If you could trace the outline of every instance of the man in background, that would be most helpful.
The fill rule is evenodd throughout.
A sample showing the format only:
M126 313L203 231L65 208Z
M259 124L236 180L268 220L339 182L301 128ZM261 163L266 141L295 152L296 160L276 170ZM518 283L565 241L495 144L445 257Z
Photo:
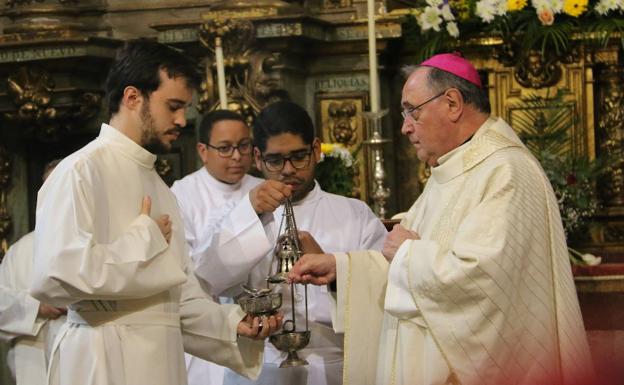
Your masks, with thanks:
M291 198L298 228L306 240L311 233L325 250L343 251L353 249L381 249L386 233L385 228L363 201L323 192L314 179L315 168L320 159L320 141L315 135L312 120L303 108L293 102L281 101L264 108L254 122L254 156L257 167L268 181L249 192L232 212L237 212L221 225L221 237L228 233L227 242L219 243L226 246L211 258L207 258L196 270L197 275L219 288L215 294L233 296L241 294L241 285L246 284L254 288L266 288L266 277L274 267L272 251L276 242L284 208L282 204L286 198ZM311 339L309 345L298 354L310 363L303 367L278 368L286 355L267 343L264 366L258 381L250 381L228 371L225 377L225 384L297 384L320 385L342 383L342 336L333 332L330 310L332 300L325 288L312 288L308 288L308 299ZM299 321L305 318L303 290L299 286L296 296L296 310ZM256 228L252 242L237 237L238 228ZM283 304L281 309L290 309L290 289L281 284L277 290L282 290Z
M247 174L252 163L252 154L253 146L250 131L243 117L235 112L227 110L216 110L203 116L200 124L197 151L203 165L200 169L175 182L171 188L177 199L183 219L186 239L194 266L194 270L198 271L199 281L205 292L216 298L227 288L222 285L223 268L219 265L228 261L225 255L241 253L254 255L255 251L253 247L240 247L240 245L254 245L258 239L264 241L265 237L262 224L255 220L248 220L255 216L257 201L249 200L249 194L252 189L259 190L272 188L272 182L263 180ZM188 354L185 355L189 385L223 384L224 367ZM290 193L287 185L278 185L274 188L285 197ZM235 230L230 232L223 230L223 226ZM222 297L222 302L229 302L226 297ZM231 278L224 280L230 282Z
M52 306L42 303L29 295L29 286L32 279L34 232L30 232L21 238L9 248L0 266L0 338L9 341L10 347L7 359L8 365L16 385L43 385L47 384L46 374L54 340L61 326L65 321L66 309ZM50 162L44 167L43 182L61 160L55 160Z

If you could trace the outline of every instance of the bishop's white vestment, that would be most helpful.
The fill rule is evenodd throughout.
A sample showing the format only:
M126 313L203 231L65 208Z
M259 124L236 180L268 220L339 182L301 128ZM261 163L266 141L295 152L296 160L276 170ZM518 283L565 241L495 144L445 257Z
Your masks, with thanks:
M214 262L210 258L197 265L196 274L205 279L218 276L218 286L222 295L235 296L241 292L240 287L244 282L255 288L266 287L266 278L269 273L273 258L272 251L276 241L283 212L283 205L274 212L258 216L252 208L247 194L233 209L221 227L219 260ZM308 285L308 299L311 339L309 345L298 354L309 362L309 366L279 369L279 365L287 355L278 351L267 341L265 352L265 362L260 378L255 382L248 381L230 372L226 373L225 385L250 383L278 385L305 384L311 385L340 384L342 376L342 335L334 333L331 322L332 299L326 288ZM381 249L387 232L381 222L364 202L324 192L317 184L301 201L292 203L298 229L309 232L326 252L360 249ZM303 327L304 313L303 286L298 285L295 295L298 326ZM290 292L286 285L282 285L276 290L282 290L283 300L282 310L286 319L290 319ZM247 236L241 237L244 232Z
M574 284L556 198L539 164L504 121L490 118L467 143L440 158L423 192L402 222L403 226L418 233L421 239L404 241L389 265L379 252L337 254L337 308L335 328L345 331L345 384L408 385L458 384L467 385L593 385L593 369Z
M45 385L47 368L54 340L59 329L65 321L64 315L54 320L38 317L40 302L29 295L29 288L32 277L32 271L34 232L25 235L9 248L0 266L0 338L10 341L10 348L8 356L8 363L17 385Z
M156 157L114 128L103 123L99 137L83 148L63 160L50 175L39 192L35 233L34 274L31 294L42 302L57 306L69 306L68 321L60 331L51 361L49 377L52 384L71 385L149 384L154 385L187 384L183 350L226 366L254 378L260 370L263 343L236 337L237 324L245 315L237 305L217 305L202 290L192 272L192 265L185 242L183 224L175 198L153 168ZM172 223L172 236L168 244L153 219L167 213ZM140 212L143 196L151 196L151 218Z
M205 268L206 261L210 261L214 264L218 264L221 259L220 254L226 254L230 251L223 243L223 238L230 236L220 230L225 220L231 222L238 231L234 235L237 240L236 244L253 244L256 238L264 240L264 231L261 223L252 223L248 226L241 218L231 217L234 206L240 203L252 207L248 197L249 191L262 182L262 179L246 174L238 183L230 184L219 181L210 174L204 166L196 171L175 182L171 188L177 199L184 224L186 239L195 268L202 265L204 279L199 279L202 286L207 293L215 297L226 288L220 286L219 268ZM185 354L189 385L205 385L222 384L225 368L189 354Z

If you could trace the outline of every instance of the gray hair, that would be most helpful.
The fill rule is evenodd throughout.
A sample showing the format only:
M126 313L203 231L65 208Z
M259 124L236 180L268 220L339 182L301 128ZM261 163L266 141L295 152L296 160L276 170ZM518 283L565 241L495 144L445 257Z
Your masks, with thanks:
M479 111L487 114L491 114L491 108L487 92L482 88L462 78L448 72L432 67L426 66L410 65L402 68L401 72L406 79L410 76L417 70L425 67L429 69L427 80L428 86L436 93L442 92L446 89L453 88L457 89L463 97L465 103L472 106Z

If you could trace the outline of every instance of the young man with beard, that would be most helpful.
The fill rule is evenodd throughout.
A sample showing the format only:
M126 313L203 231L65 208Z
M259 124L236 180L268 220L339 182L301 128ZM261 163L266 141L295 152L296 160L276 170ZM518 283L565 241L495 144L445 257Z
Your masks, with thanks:
M232 286L231 295L244 283L256 288L265 287L273 258L272 251L277 238L283 211L282 201L291 196L298 229L303 232L302 237L307 238L311 233L324 250L344 251L352 249L381 249L386 233L384 226L364 202L324 192L314 180L314 169L320 158L320 140L315 137L313 124L310 117L304 109L292 102L280 101L265 108L258 116L254 124L254 156L256 164L266 178L268 187L264 189L252 189L246 198L255 209L248 209L237 218L237 225L248 227L262 227L263 232L257 232L254 241L243 243L241 239L232 238L232 243L238 242L238 248L231 247L232 253L219 252L218 261L207 260L206 272L211 267L216 270L212 274L221 274L220 287ZM279 364L287 356L267 343L264 366L260 378L256 381L250 381L228 371L224 383L228 385L237 384L272 384L285 385L298 384L321 385L342 383L342 336L333 332L330 310L331 297L325 288L309 287L308 299L311 339L309 345L298 354L309 362L308 366L279 368ZM296 292L296 312L300 320L305 318L305 310L302 292ZM290 309L290 288L286 285L281 285L278 290L283 290L283 309ZM228 222L221 228L233 234L234 223ZM250 206L248 202L240 203Z
M253 261L254 250L242 245L252 245L258 242L267 242L262 224L254 219L261 200L248 198L251 190L271 190L280 201L290 195L290 187L284 184L268 181L246 174L251 167L253 146L250 131L243 117L235 112L227 110L216 110L203 116L199 130L199 141L197 145L197 151L203 165L200 169L173 184L171 189L176 196L184 222L185 234L196 274L205 291L215 298L229 287L229 282L247 278L244 271L253 266L236 270L243 275L240 279L227 274L232 271L227 265L231 260L227 255L252 255L249 259ZM191 355L185 354L189 385L221 384L223 380L224 368Z
M109 124L103 124L98 138L63 160L45 182L38 195L34 253L34 276L30 294L43 302L58 307L68 307L67 322L60 331L49 368L50 383L64 385L148 384L153 385L186 384L183 350L228 366L251 378L258 374L262 357L262 342L250 338L261 340L279 327L279 318L265 319L261 329L259 319L248 319L238 306L215 304L201 289L193 273L175 197L154 170L155 152L168 151L185 123L185 112L191 103L193 92L200 80L191 61L173 49L146 39L128 42L119 53L106 82L106 91L111 118Z

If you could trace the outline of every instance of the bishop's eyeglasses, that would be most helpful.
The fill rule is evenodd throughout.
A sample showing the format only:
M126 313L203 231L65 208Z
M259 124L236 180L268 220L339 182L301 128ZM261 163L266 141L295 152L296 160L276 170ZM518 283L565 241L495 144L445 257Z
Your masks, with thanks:
M418 121L419 116L414 116L415 111L420 111L423 106L427 104L441 96L445 94L447 90L445 90L441 92L421 103L416 106L406 108L405 107L401 113L404 119L408 119L408 116L414 122Z
M236 145L229 145L215 146L208 143L204 144L208 147L213 149L217 151L218 155L225 158L228 158L232 156L235 150L239 151L240 155L246 155L250 154L253 147L251 140L247 139L248 140L243 140Z
M289 161L291 165L294 169L299 170L304 169L308 167L310 163L312 151L307 149L293 152L288 156L276 155L271 155L263 156L262 160L267 170L271 172L279 172L283 170L287 161Z

